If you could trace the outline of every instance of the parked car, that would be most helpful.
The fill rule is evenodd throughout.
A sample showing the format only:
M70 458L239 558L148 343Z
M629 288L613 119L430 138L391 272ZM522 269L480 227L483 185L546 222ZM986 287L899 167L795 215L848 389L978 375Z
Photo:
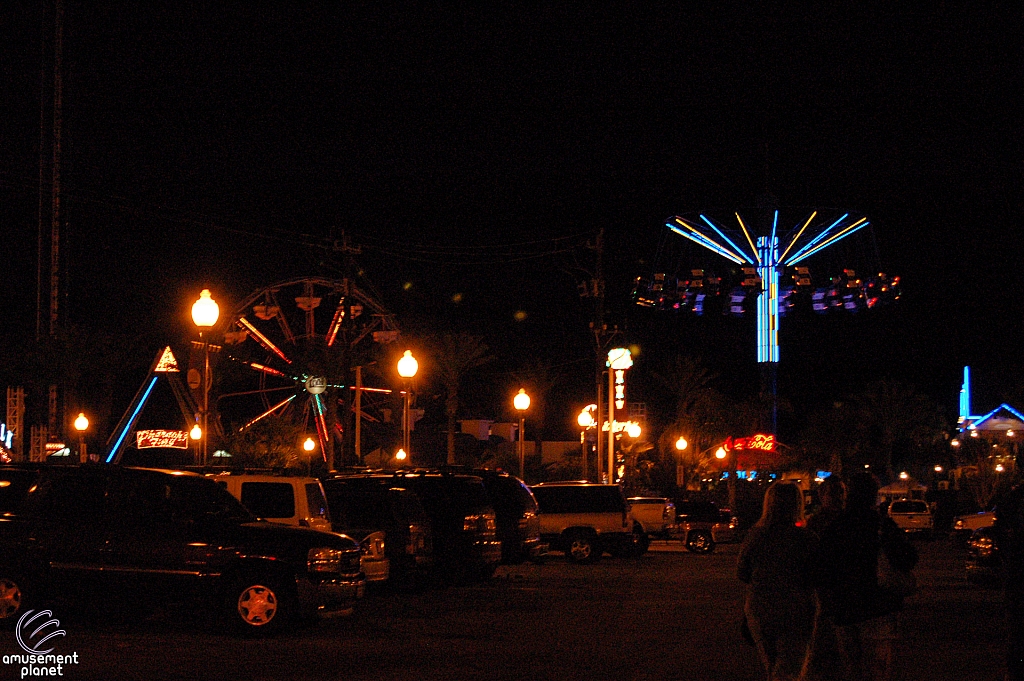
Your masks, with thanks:
M488 578L494 573L501 559L501 544L497 536L496 515L481 478L473 475L418 471L400 471L393 473L365 473L339 474L339 479L362 479L374 481L378 484L410 490L419 498L431 521L435 566L444 577L460 581L476 578Z
M967 580L971 582L991 582L997 580L1001 575L1001 559L995 529L990 526L977 529L971 535L967 545L968 550L965 566Z
M356 538L365 543L366 538L379 536L383 543L383 552L390 564L390 580L404 586L419 584L434 562L430 520L417 495L408 490L381 484L375 481L353 478L336 477L324 480L323 485L331 512L332 524L335 530Z
M991 510L957 516L954 520L953 527L954 534L970 536L976 530L993 526L995 522L995 509Z
M635 521L619 485L561 482L557 483L541 483L531 488L539 505L541 536L553 549L564 552L568 559L577 563L589 563L597 561L605 552L618 556L638 556L646 551L648 539L641 525Z
M529 488L520 479L505 472L482 469L474 469L471 474L481 477L489 498L495 510L498 536L502 549L502 562L508 564L516 564L529 560L535 560L547 552L548 546L542 543L537 501Z
M651 537L670 538L676 529L676 506L670 499L662 497L630 497L628 500L634 520L640 523L644 531Z
M906 499L901 499L892 502L888 507L887 514L900 528L907 532L919 532L923 534L931 534L933 527L933 517L928 503L922 500Z
M249 473L232 471L214 475L213 479L223 486L248 509L258 517L272 522L329 531L342 531L332 523L328 503L321 482L313 477ZM368 582L382 582L388 579L390 571L390 562L385 554L384 535L366 532L351 536L360 542L362 553L361 566Z
M43 468L19 512L0 519L0 623L14 623L26 610L44 607L59 594L105 606L108 601L127 595L133 602L159 604L180 600L217 605L235 628L251 633L269 633L297 618L349 611L365 589L358 542L343 535L259 521L221 486L199 474L115 466L57 466Z
M722 543L729 543L737 541L739 520L729 509L720 509L714 502L684 500L676 503L676 512L677 524L675 536L682 540L687 549L692 552L701 554L713 552L716 545Z

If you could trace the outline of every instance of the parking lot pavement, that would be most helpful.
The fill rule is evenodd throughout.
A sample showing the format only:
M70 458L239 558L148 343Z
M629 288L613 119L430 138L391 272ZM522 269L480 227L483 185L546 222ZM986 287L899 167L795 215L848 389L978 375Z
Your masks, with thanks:
M246 640L228 634L197 612L178 610L155 616L98 621L55 613L67 634L60 642L61 652L77 652L79 663L62 675L67 679L124 680L196 679L256 681L299 678L309 681L344 678L348 681L455 679L498 681L511 680L666 681L759 681L762 677L754 651L740 638L739 627L743 589L735 577L737 545L721 545L710 555L696 555L668 543L637 559L605 558L593 565L575 566L556 553L543 563L501 567L491 581L467 586L429 589L411 594L375 590L359 604L353 616L308 625L267 640ZM962 544L940 540L918 543L922 557L917 573L921 589L907 601L899 650L900 680L995 681L1002 678L1004 641L1000 590L969 585L963 575ZM12 634L0 632L0 655L18 652ZM17 669L0 667L0 679L18 678Z

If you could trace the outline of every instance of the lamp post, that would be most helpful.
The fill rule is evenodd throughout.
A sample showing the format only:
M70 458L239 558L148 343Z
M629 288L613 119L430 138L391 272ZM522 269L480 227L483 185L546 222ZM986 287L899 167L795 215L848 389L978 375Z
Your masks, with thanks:
M688 446L687 440L681 435L675 442L675 447L677 454L677 470L676 485L685 491L686 487L685 482L685 473L684 466L682 462L682 452L686 450Z
M203 437L203 430L197 422L191 429L189 433L190 439L195 443L196 449L196 458L199 459L199 451L200 441Z
M590 405L582 410L577 418L578 425L582 428L581 433L582 478L586 481L588 472L588 454L586 442L586 432L597 424L593 413L596 411L596 405Z
M85 438L84 440L85 432L89 426L89 420L81 411L74 422L74 426L79 435L79 453L80 463L86 463L88 460L87 456Z
M513 406L519 413L519 440L518 447L519 469L519 475L520 479L524 479L525 460L524 449L524 435L525 411L529 409L531 400L522 387L513 398Z
M418 362L407 349L397 363L397 369L399 376L405 380L405 386L403 408L403 445L400 451L407 456L411 453L410 435L411 428L410 417L410 381L416 374L418 370ZM398 460L404 460L404 456Z
M203 289L200 294L200 298L192 305L191 313L194 324L198 327L204 351L204 367L202 379L201 444L201 465L206 465L208 458L208 433L209 391L211 384L209 356L209 339L203 334L215 325L219 316L219 305L212 299L210 289Z

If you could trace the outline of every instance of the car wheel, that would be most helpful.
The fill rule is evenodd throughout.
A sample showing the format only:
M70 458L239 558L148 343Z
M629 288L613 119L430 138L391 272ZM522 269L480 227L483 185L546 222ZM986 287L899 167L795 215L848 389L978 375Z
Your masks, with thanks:
M593 536L582 532L578 532L571 535L568 539L568 545L565 553L568 559L574 563L583 564L596 562L600 557L600 552Z
M689 533L686 543L686 548L693 553L702 554L710 553L714 550L715 544L710 533L704 530L695 530Z
M262 575L237 580L230 592L227 605L229 617L231 617L236 629L248 635L265 635L273 633L281 629L290 615L290 601L277 580Z
M17 576L4 573L0 573L0 628L13 628L14 624L25 610L25 585L23 580Z

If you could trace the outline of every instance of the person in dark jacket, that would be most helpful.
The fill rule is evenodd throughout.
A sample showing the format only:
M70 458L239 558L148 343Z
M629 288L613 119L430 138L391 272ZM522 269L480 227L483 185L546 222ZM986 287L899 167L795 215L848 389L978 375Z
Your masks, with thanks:
M822 532L816 577L823 612L835 623L838 642L846 674L851 679L881 681L891 678L894 660L894 649L898 634L898 614L902 607L902 596L880 587L878 578L879 552L885 542L887 559L899 570L911 570L917 559L916 552L903 536L902 531L888 518L883 518L876 508L878 481L868 473L857 473L847 481L846 507L842 514Z
M837 679L836 670L842 666L842 660L839 650L834 622L829 614L823 611L819 601L816 613L807 673L808 679ZM837 475L830 475L820 484L817 490L820 507L808 517L806 527L820 537L842 515L845 505L845 486Z

